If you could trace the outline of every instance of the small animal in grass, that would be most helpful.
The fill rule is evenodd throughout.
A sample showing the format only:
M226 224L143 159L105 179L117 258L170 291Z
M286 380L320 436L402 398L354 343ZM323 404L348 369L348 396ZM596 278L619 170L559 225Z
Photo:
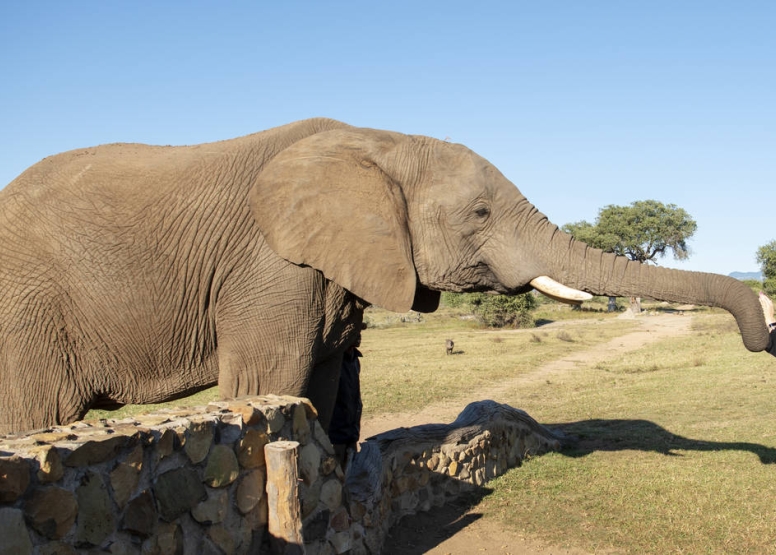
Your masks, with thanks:
M446 342L446 351L447 355L449 355L453 354L454 343L452 339L447 339Z

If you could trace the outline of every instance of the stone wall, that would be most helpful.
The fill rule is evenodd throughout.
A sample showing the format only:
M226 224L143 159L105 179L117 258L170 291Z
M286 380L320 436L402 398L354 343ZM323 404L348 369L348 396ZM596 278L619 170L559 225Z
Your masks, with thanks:
M265 552L269 543L264 447L268 442L290 440L298 442L299 495L306 554L327 555L338 553L379 553L387 530L403 515L433 508L520 463L525 455L559 448L559 439L523 412L488 401L470 405L454 423L395 430L366 441L352 462L346 479L309 401L301 398L264 396L188 409L168 409L129 419L79 423L30 433L0 437L0 555L95 553L136 554L221 554Z

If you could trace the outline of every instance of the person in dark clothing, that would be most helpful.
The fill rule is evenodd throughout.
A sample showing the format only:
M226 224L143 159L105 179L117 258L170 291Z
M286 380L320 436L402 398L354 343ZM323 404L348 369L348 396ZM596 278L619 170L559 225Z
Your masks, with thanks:
M360 334L353 345L345 351L342 363L337 397L329 429L329 438L334 447L336 455L344 469L351 454L355 453L360 434L362 403L360 388L360 363L359 359L362 355L358 348L360 344Z
M759 299L762 307L766 323L769 329L770 335L770 343L767 352L768 352L776 357L776 320L774 317L774 307L770 298L761 291L759 295Z

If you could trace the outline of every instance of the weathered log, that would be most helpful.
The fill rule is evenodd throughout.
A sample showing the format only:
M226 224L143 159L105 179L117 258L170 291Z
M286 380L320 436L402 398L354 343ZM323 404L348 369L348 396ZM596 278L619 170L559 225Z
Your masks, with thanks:
M266 444L264 448L266 462L267 476L266 490L268 498L268 528L272 553L286 555L304 555L305 551L303 542L301 513L299 497L298 462L298 451L299 443L295 441L279 441Z

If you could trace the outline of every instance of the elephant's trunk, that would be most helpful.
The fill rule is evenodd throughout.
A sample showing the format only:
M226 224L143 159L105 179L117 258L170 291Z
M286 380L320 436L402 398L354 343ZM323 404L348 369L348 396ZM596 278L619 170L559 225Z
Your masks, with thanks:
M719 307L729 311L736 318L745 347L754 352L768 349L769 336L760 304L756 294L741 281L722 275L662 268L632 261L625 257L603 252L578 241L549 222L538 212L535 216L540 219L539 228L543 228L541 244L548 245L546 262L549 269L548 276L568 286L601 296L644 296L663 301Z

